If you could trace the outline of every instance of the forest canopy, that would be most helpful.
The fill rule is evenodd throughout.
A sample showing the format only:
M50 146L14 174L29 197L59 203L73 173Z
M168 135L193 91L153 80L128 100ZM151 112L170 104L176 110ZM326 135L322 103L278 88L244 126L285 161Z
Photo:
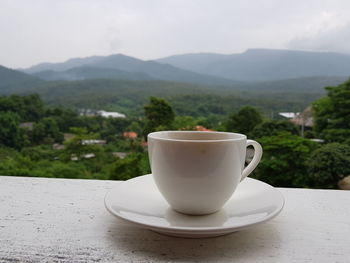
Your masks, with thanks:
M136 89L124 94L115 109L125 107L131 114L124 118L105 118L95 111L91 114L87 114L75 107L70 108L44 103L38 94L0 96L0 171L2 175L126 180L150 172L147 151L146 135L150 132L158 130L209 130L241 132L258 141L262 144L264 151L263 159L252 176L275 186L292 187L329 188L337 188L339 182L349 175L350 145L349 135L350 111L350 82L348 81L338 86L325 88L328 94L312 103L314 127L307 127L304 138L300 127L285 119L269 113L283 106L265 99L238 99L237 95L224 96L202 93L170 95L162 97L152 96L144 100L144 93ZM86 93L96 110L101 102L107 99L108 88L101 92L102 100ZM108 104L104 109L113 108ZM314 142L315 138L324 143ZM113 106L113 95L110 102Z

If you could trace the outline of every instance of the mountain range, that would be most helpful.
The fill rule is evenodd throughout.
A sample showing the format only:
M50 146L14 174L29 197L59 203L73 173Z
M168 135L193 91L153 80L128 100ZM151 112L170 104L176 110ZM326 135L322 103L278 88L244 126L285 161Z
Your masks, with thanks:
M136 112L140 113L149 96L157 96L167 99L174 105L178 113L194 115L225 114L243 105L252 105L263 109L267 112L274 111L300 111L325 93L324 87L337 85L345 81L350 76L350 56L345 54L279 50L254 49L238 54L229 55L204 53L178 55L151 61L147 61L119 54L107 56L96 56L84 58L76 58L60 63L42 63L26 69L19 69L15 70L0 66L0 94L19 94L38 93L49 105L59 105L67 107L115 110L125 113Z
M177 55L159 59L157 61L202 74L209 74L214 76L243 81L265 81L317 76L350 76L350 55L337 53L299 51L291 50L252 49L250 49L243 53L227 55L206 53Z
M60 63L42 63L21 71L32 74L46 80L76 80L98 78L131 79L138 80L160 80L214 85L235 85L244 82L250 82L269 81L319 76L328 77L335 77L340 76L345 77L350 75L350 55L337 53L263 49L250 49L242 53L226 55L222 54L208 53L186 54L172 56L151 61L147 61L119 54L107 56L96 56L84 58L76 58Z
M186 70L172 66L173 65L159 63L155 61L146 61L119 54L107 56L104 57L98 56L83 58L75 58L62 63L43 63L21 71L34 75L46 80L77 80L102 78L143 80L161 80L181 82L201 84L217 85L231 85L236 83L235 81L219 77L212 76Z
M45 82L41 79L37 77L27 74L21 72L16 70L10 69L6 67L0 65L0 94L3 93L10 93L15 92L19 89L17 88L25 89L35 87L43 83Z
M73 91L79 87L90 87L94 82L96 86L101 79L117 80L110 85L110 90L119 85L121 80L129 81L126 87L139 87L143 81L148 81L147 87L153 86L159 88L163 85L179 87L170 83L183 83L182 87L187 87L191 91L193 86L186 86L187 84L198 85L199 89L218 93L225 91L260 93L293 93L324 94L324 87L337 85L345 81L350 74L350 56L345 54L312 52L284 50L277 50L255 49L239 54L228 55L204 53L172 56L152 61L146 61L120 54L105 56L96 56L84 58L76 58L60 63L42 63L26 69L15 70L0 66L0 93L4 94L30 92L44 92L48 94L56 88L62 89L66 87ZM80 94L85 89L79 89Z

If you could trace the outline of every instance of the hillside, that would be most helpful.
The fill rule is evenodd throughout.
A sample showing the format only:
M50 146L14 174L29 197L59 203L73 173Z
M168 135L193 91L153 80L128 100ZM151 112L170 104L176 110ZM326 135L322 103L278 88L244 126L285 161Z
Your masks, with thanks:
M36 77L3 67L0 68L0 77L1 83L0 94L7 94L11 93L22 94L37 93L41 95L45 101L53 105L58 105L75 108L85 108L114 110L130 114L142 114L142 105L148 100L149 96L156 96L168 99L174 106L176 111L181 114L198 115L207 115L214 114L223 115L236 109L240 106L249 105L256 106L267 114L279 111L299 111L324 94L324 87L337 85L345 81L347 77L337 76L329 76L297 78L269 81L237 83L229 85L207 85L183 83L176 81L153 80L148 74L137 72L138 60L122 56L122 60L110 58L103 63L104 66L128 65L127 70L134 68L135 72L124 71L111 68L103 68L100 60L94 59L95 67L81 66L59 71L45 70L33 74L47 80L66 79L55 81L47 81L41 80ZM157 67L162 64L149 62Z
M264 81L319 76L350 76L350 55L337 53L315 52L284 50L254 49L250 49L243 53L229 55L200 53L196 54L188 54L166 57L156 61L172 65L176 67L204 74L208 74L219 77L242 81Z
M120 54L105 56L96 56L84 58L74 58L61 63L42 63L21 71L35 75L46 80L75 80L104 78L139 80L146 79L161 80L210 85L219 85L236 86L248 82L260 82L311 77L341 77L345 79L350 76L350 55L337 53L314 52L286 50L254 49L250 49L243 53L226 55L222 54L208 53L188 54L172 56L152 61L147 61Z
M164 98L170 101L178 113L195 116L215 114L216 115L224 115L237 109L242 106L247 105L255 106L259 108L267 114L279 111L300 111L324 93L321 87L318 92L309 92L305 90L302 92L287 92L284 90L270 92L266 91L253 91L231 88L223 86L205 86L172 82L148 80L140 81L101 79L97 80L65 81L50 82L35 89L18 91L21 94L27 94L35 92L41 95L45 101L51 105L79 108L104 109L122 112L128 115L132 114L139 115L143 112L143 106L151 95Z
M136 73L138 72L133 73L111 68L99 68L95 67L95 68L83 66L81 67L77 67L63 71L46 70L33 73L33 75L40 78L44 80L74 80L103 79L116 79L137 80L150 80L151 77L144 73Z
M342 83L348 79L348 77L338 76L322 76L318 77L307 77L287 79L270 81L263 81L251 83L246 83L242 85L236 87L236 89L249 92L255 92L272 93L276 92L283 93L283 92L290 93L307 93L324 94L325 92L324 87L338 85Z
M72 80L98 78L106 78L106 74L101 69L112 69L120 71L113 78L119 78L120 72L125 72L123 78L128 74L129 79L139 79L140 74L156 80L161 80L174 81L186 83L231 85L237 82L225 78L210 76L177 68L171 65L162 64L154 61L145 61L120 54L113 55L104 57L90 57L86 58L72 59L62 63L45 63L37 65L27 69L23 69L22 71L28 73L35 74L44 78L45 79L58 79L63 80L68 79ZM70 71L67 75L67 70L83 71L81 67L85 68L90 67L90 74L95 77L88 76L87 74L82 74L78 77Z
M16 92L17 89L25 89L35 87L44 82L38 78L21 72L4 67L0 65L0 93L4 94L9 93Z
M43 71L51 70L54 71L63 71L77 67L85 66L89 64L95 63L104 58L105 57L99 56L90 56L92 57L80 58L73 58L61 63L42 63L38 64L26 69L17 69L19 70L29 74L38 72Z
M249 83L240 83L228 86L222 85L203 85L144 79L148 77L139 72L140 80L110 79L118 74L122 77L129 78L137 75L113 69L80 67L69 70L55 72L45 71L53 79L57 73L69 79L72 74L77 74L73 77L80 78L84 74L88 77L94 78L94 73L100 70L100 74L104 74L105 79L97 79L73 81L42 81L26 74L5 68L1 68L3 83L7 83L0 92L4 94L13 93L20 94L39 93L45 101L53 105L61 105L66 107L117 110L128 114L142 111L142 105L147 101L149 96L157 96L166 98L174 104L177 111L184 114L196 115L200 112L204 114L224 114L235 109L240 105L254 105L266 112L283 110L284 111L301 110L314 100L325 94L324 87L337 85L343 82L346 78L342 77L313 77Z

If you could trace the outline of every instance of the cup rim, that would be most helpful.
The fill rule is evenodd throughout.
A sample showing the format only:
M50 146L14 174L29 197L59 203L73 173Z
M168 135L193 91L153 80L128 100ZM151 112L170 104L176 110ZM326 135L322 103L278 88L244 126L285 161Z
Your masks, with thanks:
M182 142L186 142L197 143L195 142L201 143L205 142L206 143L227 142L232 141L238 141L242 140L247 139L247 136L243 134L230 132L207 131L180 131L170 130L168 131L162 131L152 132L147 135L148 139L151 138L157 140L163 141ZM184 133L201 134L205 134L203 133L210 134L220 134L235 135L239 137L237 138L217 139L204 140L183 139L163 138L156 136L165 133Z

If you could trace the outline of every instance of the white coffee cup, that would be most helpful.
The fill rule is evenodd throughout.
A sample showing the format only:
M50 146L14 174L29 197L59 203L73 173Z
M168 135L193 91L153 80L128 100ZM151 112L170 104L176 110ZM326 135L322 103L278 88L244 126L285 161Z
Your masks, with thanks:
M239 183L253 171L260 161L262 154L262 148L258 142L251 140L247 140L246 136L242 134L225 132L169 131L161 131L148 134L148 148L152 174L158 189L169 204L174 210L182 213L194 215L200 215L213 213L221 209L229 198L231 197ZM244 169L247 146L254 146L254 156L251 162Z

